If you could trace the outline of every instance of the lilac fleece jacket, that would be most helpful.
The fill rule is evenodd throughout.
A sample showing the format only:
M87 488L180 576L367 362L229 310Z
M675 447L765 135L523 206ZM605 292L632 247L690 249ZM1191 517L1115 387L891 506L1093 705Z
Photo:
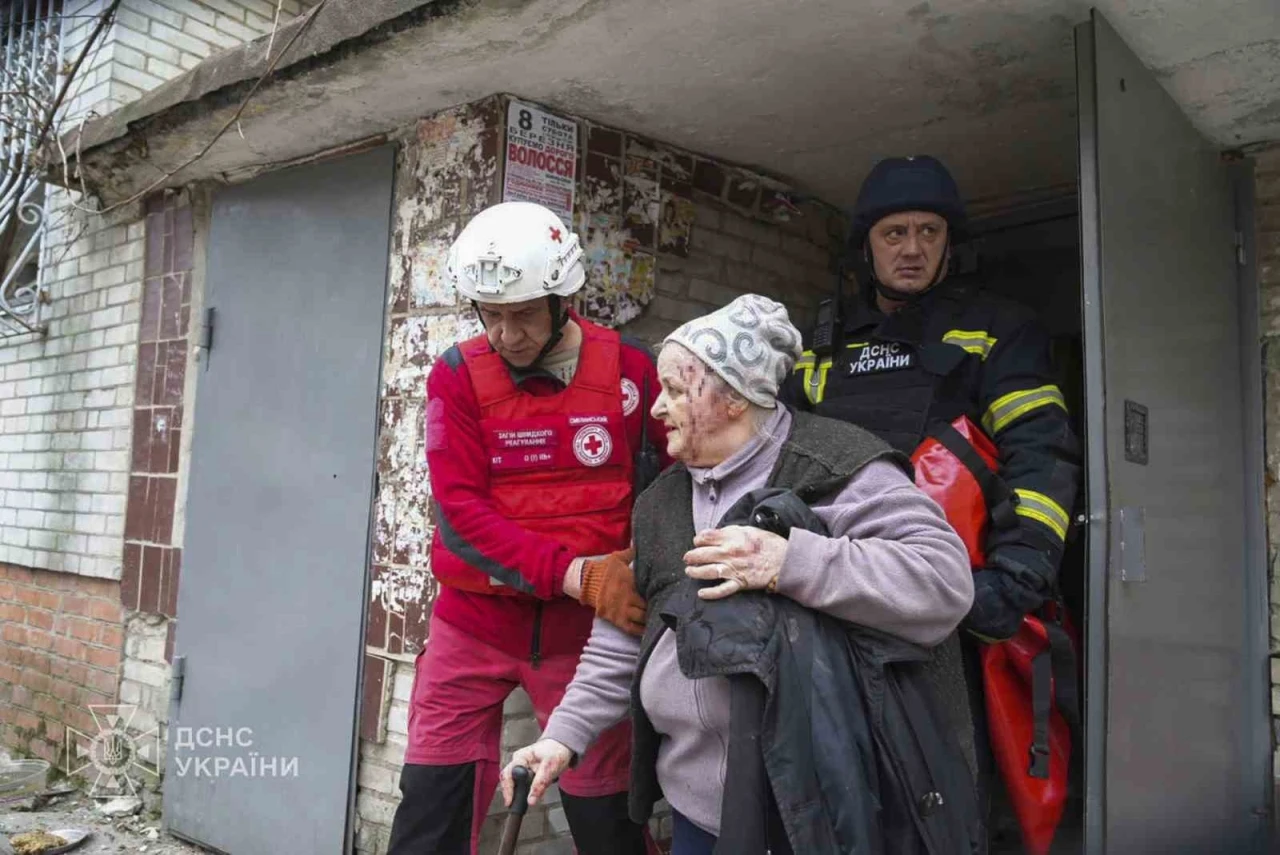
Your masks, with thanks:
M886 632L922 645L936 645L954 631L974 598L971 572L963 543L946 522L941 510L893 463L876 461L863 468L837 496L812 508L832 533L829 538L798 529L791 533L776 593L838 618ZM674 634L663 632L641 678L641 703L662 738L658 761L658 780L670 805L707 832L718 835L729 735L729 683L724 677L688 680L678 667ZM543 733L582 755L601 732L627 716L640 641L597 618L573 680ZM790 429L791 413L780 407L751 442L713 469L692 469L694 530L709 529L745 492L764 486Z

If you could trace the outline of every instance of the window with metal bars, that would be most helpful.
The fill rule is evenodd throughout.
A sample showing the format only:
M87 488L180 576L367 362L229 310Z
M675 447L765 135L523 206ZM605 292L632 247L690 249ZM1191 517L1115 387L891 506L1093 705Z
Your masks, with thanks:
M39 289L38 263L40 244L45 226L44 186L38 148L51 131L53 105L59 77L63 0L0 0L0 275L0 338L40 332L42 299Z

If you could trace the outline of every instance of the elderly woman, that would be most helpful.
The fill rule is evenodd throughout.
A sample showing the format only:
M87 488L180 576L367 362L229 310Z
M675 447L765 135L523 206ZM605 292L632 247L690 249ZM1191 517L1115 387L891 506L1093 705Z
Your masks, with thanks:
M518 763L535 771L530 804L610 726L631 713L635 728L631 799L633 821L646 820L663 794L673 810L673 855L728 851L866 851L931 851L931 847L902 848L893 835L918 822L886 819L885 794L864 797L844 791L885 789L888 767L869 705L903 692L869 691L861 698L847 672L859 670L855 647L882 665L896 657L893 642L919 652L948 638L969 609L974 591L965 548L934 503L912 484L907 460L860 428L778 407L777 390L800 354L800 335L779 303L757 295L745 295L710 315L688 322L665 339L658 361L661 390L651 412L667 426L668 451L677 462L637 500L634 520L636 586L649 604L645 632L639 640L598 619L572 682L537 743L517 751L502 777L505 798L512 800L511 768ZM764 486L797 498L812 524L773 532L740 512ZM840 825L860 809L867 820L854 842ZM934 798L937 806L958 795L907 787L910 798ZM857 643L838 642L843 652L831 657L830 626ZM847 759L861 764L834 776L829 767ZM748 845L750 826L769 839ZM752 684L735 683L747 671L759 677ZM935 733L915 738L952 745ZM716 630L720 620L737 621L731 629Z

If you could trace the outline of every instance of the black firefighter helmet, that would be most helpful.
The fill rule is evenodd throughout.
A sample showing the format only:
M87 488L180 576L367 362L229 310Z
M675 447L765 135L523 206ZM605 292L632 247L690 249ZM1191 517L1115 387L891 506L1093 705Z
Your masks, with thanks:
M866 244L867 235L876 222L889 215L906 211L927 211L943 217L948 222L948 239L951 246L965 238L968 224L964 203L955 180L942 162L932 156L920 156L887 158L877 163L863 182L853 212L848 253L859 262L859 275L869 275L878 290L891 299L902 300L920 296L900 294L875 280ZM946 271L939 269L938 281Z

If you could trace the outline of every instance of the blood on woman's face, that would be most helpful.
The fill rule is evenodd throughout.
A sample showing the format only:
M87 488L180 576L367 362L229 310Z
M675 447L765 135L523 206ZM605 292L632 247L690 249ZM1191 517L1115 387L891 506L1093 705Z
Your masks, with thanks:
M701 467L713 466L724 459L724 430L735 422L732 398L723 382L704 363L685 347L676 343L669 343L663 347L657 362L661 390L651 409L652 416L662 421L667 430L667 450L672 457L692 466Z

